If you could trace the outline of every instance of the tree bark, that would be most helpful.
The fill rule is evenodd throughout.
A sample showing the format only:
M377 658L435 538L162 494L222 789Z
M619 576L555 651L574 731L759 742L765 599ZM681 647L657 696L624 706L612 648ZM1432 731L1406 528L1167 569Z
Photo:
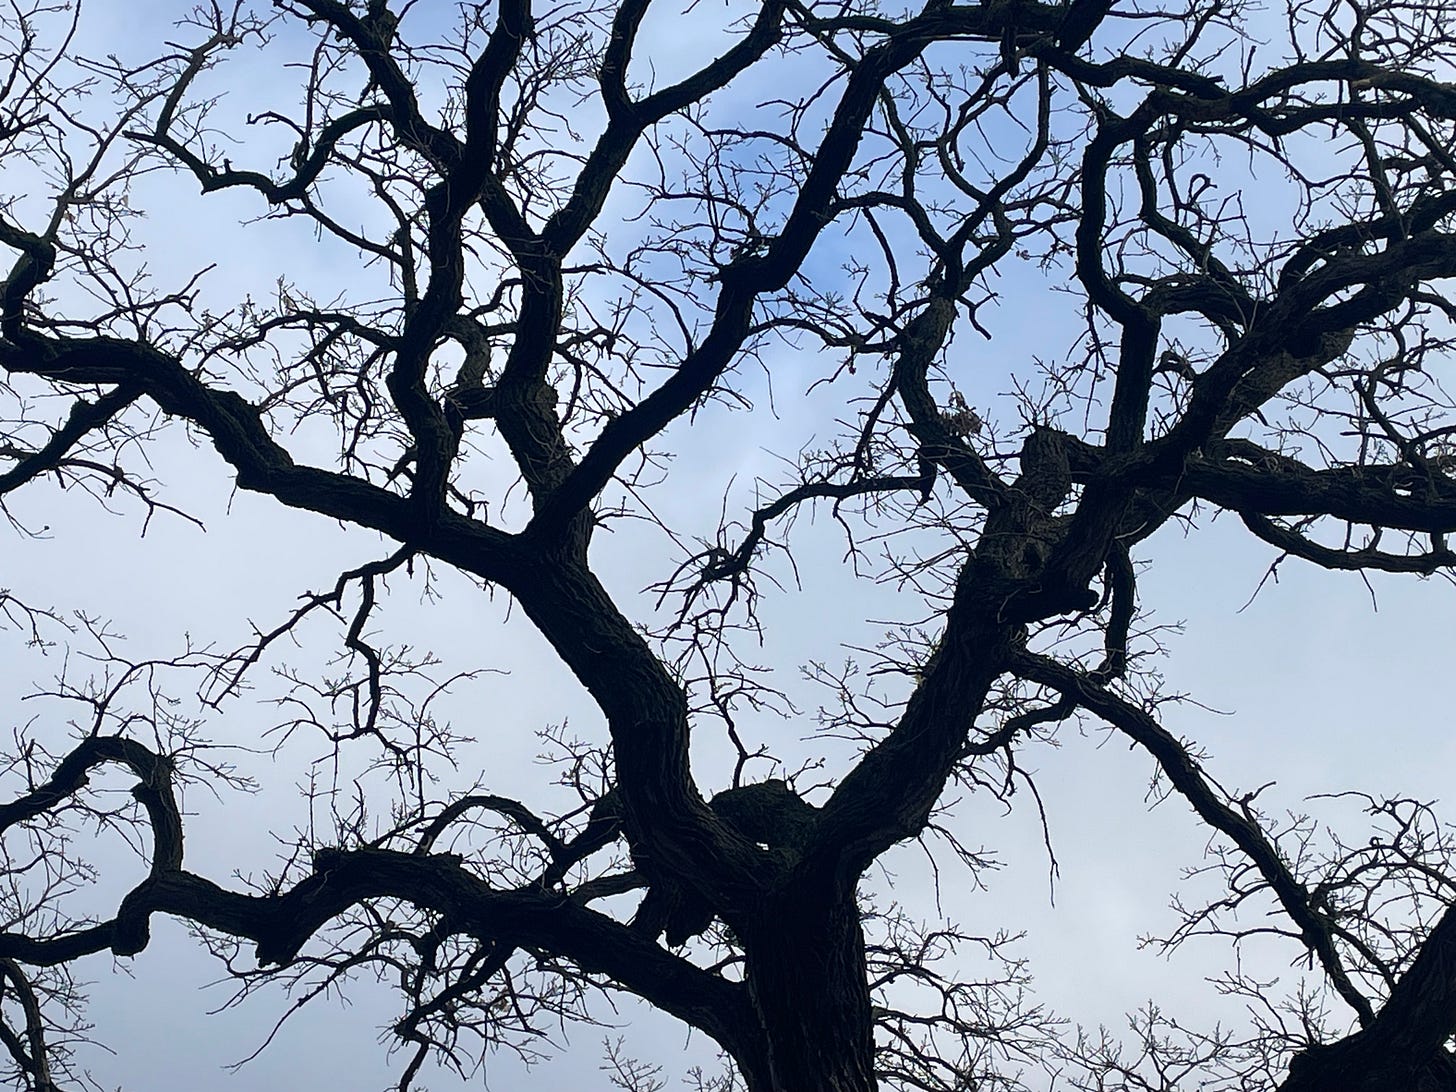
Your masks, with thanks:
M762 1028L767 1064L743 1069L751 1092L872 1092L877 1086L874 1073L872 1012L859 910L852 895L826 904L822 895L812 900L788 895L774 899L772 906L760 914L743 940L749 1000Z

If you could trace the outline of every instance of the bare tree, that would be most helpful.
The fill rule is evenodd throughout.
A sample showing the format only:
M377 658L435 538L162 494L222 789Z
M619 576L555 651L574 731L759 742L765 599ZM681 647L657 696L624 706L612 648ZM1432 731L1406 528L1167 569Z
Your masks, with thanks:
M228 467L239 489L378 535L389 545L228 654L181 645L167 662L133 661L103 624L5 594L4 619L21 638L87 651L50 689L84 710L72 737L44 717L16 732L7 775L0 1002L15 1086L60 1088L79 1004L69 970L89 953L137 954L157 913L196 925L246 989L283 978L321 990L369 968L400 983L406 1088L431 1055L467 1071L480 1050L529 1043L544 1020L588 1018L596 994L626 991L712 1037L750 1091L1020 1088L1456 1089L1456 875L1450 834L1420 801L1364 799L1380 834L1346 843L1313 821L1283 826L1212 779L1197 748L1167 729L1135 591L1153 536L1227 510L1279 556L1327 569L1444 575L1456 560L1456 407L1442 385L1456 310L1456 13L1441 0L1290 0L1281 14L1237 0L992 0L912 6L774 0L665 15L645 0L437 5L367 0L212 1L189 13L151 61L83 55L70 12L38 4L5 15L0 147L6 165L0 359L6 371L0 495L74 484L158 520L186 517L149 455L180 429ZM1266 1013L1243 1036L1189 1031L1150 1009L1132 1042L1069 1036L1036 1001L1005 937L978 938L870 899L864 876L894 845L939 831L950 792L1005 794L1027 778L1017 759L1071 720L1101 721L1139 747L1211 834L1227 895L1183 910L1182 938L1273 929L1307 958L1323 986L1285 998L1233 970L1227 983ZM430 707L448 675L430 655L380 642L373 619L390 583L450 570L506 595L601 710L602 735L551 734L562 778L537 794L441 779L461 739ZM333 665L280 670L283 729L320 733L325 754L367 752L381 778L320 786L338 822L300 836L274 877L227 888L184 863L180 785L243 782L205 742L205 712L227 706L316 618L338 624ZM742 715L809 721L751 661L760 608L792 574L794 516L813 510L837 520L854 573L899 582L908 623L843 669L812 668L826 695L815 731L844 763L793 759ZM326 300L288 273L226 310L204 304L215 269L167 285L144 278L147 198L180 179L199 190L204 217L223 193L349 250L358 266ZM704 536L653 514L684 472L667 454L708 402L763 414L765 376L781 400L828 393L842 408L779 479L724 493L721 526ZM976 388L966 363L997 330L1049 319L1001 306L997 279L1024 278L1081 330L1062 358L1011 367L1011 395ZM610 593L593 568L593 539L628 517L651 522L662 550L655 614ZM74 833L93 823L128 834L148 874L102 915L75 901L91 870ZM613 1048L610 1071L620 1087L653 1088L656 1076ZM690 752L690 734L722 738L730 760L709 771ZM663 34L703 61L659 77ZM965 981L954 956L983 946L999 970ZM198 673L201 707L168 697L177 672ZM131 780L123 806L91 782L113 766ZM978 854L950 840L936 851L976 873Z

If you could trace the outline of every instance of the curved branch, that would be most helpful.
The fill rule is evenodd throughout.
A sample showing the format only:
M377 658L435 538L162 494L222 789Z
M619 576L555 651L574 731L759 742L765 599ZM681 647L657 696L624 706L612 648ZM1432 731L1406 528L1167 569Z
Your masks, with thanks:
M258 171L235 169L228 165L220 170L165 131L164 122L160 121L153 132L130 130L123 134L133 140L160 148L187 168L198 181L204 194L237 187L247 187L258 192L271 204L277 205L301 199L320 177L339 141L354 131L374 123L391 120L391 111L385 107L372 105L355 109L324 126L312 148L300 161L293 177L281 183Z
M1256 537L1288 554L1331 570L1376 571L1427 575L1456 566L1456 553L1441 543L1429 551L1416 554L1395 554L1375 549L1373 545L1358 549L1341 549L1324 546L1257 513L1238 512L1244 524Z
M1207 457L1187 462L1180 483L1187 493L1235 512L1267 517L1288 516L1331 516L1354 523L1408 531L1442 534L1456 531L1456 481L1434 478L1430 489L1399 491L1405 481L1398 466L1357 466L1312 470L1294 460L1272 454L1252 465L1246 452L1262 450L1255 445L1243 443L1236 447L1213 446Z
M411 501L355 477L298 464L265 427L260 410L235 392L212 388L162 350L140 342L104 337L60 341L29 335L23 345L0 343L0 363L9 370L67 382L110 384L142 391L166 413L187 419L205 432L220 455L235 469L239 488L272 495L283 504L378 530L409 546L429 542L431 553L485 579L509 583L520 573L515 564L520 556L512 536L465 517L446 512L434 526L421 526Z
M493 889L450 856L424 856L381 849L321 850L315 857L313 874L288 891L277 895L241 895L185 871L173 871L146 882L132 896L138 912L168 914L256 943L259 965L289 964L318 930L345 910L375 898L396 898L447 917L454 927L481 940L554 951L590 972L605 974L660 1008L707 1032L731 1051L744 1032L742 988L700 969L643 938L628 927L569 898L536 886L506 891ZM0 952L9 937L0 933Z
M733 578L745 574L751 566L754 554L764 539L768 523L792 511L803 502L816 499L844 500L865 495L898 491L922 491L927 481L923 476L882 475L845 482L806 482L788 491L769 504L752 512L750 529L739 546L731 551L716 549L697 558L705 561L701 576L704 581L715 581Z
M31 1092L60 1092L52 1076L45 1031L45 1022L36 993L25 973L14 960L0 958L0 974L18 1002L25 1017L24 1040L6 1025L0 1024L0 1039L16 1064L29 1078Z
M51 439L34 451L17 454L17 465L0 475L0 495L7 493L61 465L75 445L91 432L109 423L142 396L141 388L126 383L104 394L93 403L80 398L73 404L66 422L52 433ZM0 456L11 456L12 449L0 449Z
M1127 735L1151 754L1171 783L1204 822L1230 839L1254 864L1284 910L1298 928L1308 949L1318 960L1337 992L1355 1012L1363 1025L1372 1022L1374 1006L1354 985L1335 946L1329 922L1312 906L1307 888L1298 880L1257 825L1225 804L1206 779L1184 746L1148 713L1079 673L1050 658L1022 650L1010 665L1019 676L1052 688L1068 696Z
M592 973L601 973L718 1039L730 1051L749 1033L742 989L662 949L629 928L573 899L535 883L516 890L496 890L474 875L456 857L375 849L324 849L315 854L313 874L287 892L263 895L237 894L182 869L182 821L172 787L172 763L140 743L120 737L90 737L69 752L45 783L0 808L0 832L44 813L85 786L90 770L109 761L127 766L139 779L132 792L147 810L155 845L149 876L125 897L114 920L42 940L17 933L0 933L0 970L5 959L49 966L108 949L119 955L137 954L149 943L149 917L161 912L256 943L259 966L290 964L323 925L350 908L376 898L396 898L447 917L457 928L481 940L554 951ZM492 803L509 813L511 801Z
M63 758L47 781L11 802L0 805L0 833L39 816L64 801L88 784L90 772L98 766L113 763L128 767L140 780L132 793L147 811L154 838L151 871L153 876L181 867L183 858L182 825L172 786L173 767L171 760L152 751L141 743L119 736L92 736L83 740Z
M973 559L962 569L940 642L894 728L862 756L825 802L803 854L802 873L824 880L835 891L853 891L856 880L878 855L897 842L916 836L923 830L955 766L966 756L966 737L984 705L988 693L1024 634L1020 627L999 619L1000 600L984 563Z

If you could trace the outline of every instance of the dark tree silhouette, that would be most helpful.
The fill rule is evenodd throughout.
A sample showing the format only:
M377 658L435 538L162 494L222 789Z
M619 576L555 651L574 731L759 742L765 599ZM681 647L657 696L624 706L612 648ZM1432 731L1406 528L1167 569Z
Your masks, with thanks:
M0 1033L18 1088L61 1088L79 1004L69 970L90 953L139 953L158 913L195 925L247 988L272 979L327 985L371 968L401 983L407 1087L431 1055L468 1070L471 1050L527 1040L546 1018L581 1017L599 992L629 992L711 1037L751 1092L1018 1088L1456 1089L1456 872L1450 835L1421 803L1369 797L1377 838L1325 844L1308 826L1281 827L1207 774L1200 752L1164 727L1135 592L1154 535L1228 511L1280 557L1331 569L1444 575L1456 560L1456 406L1442 388L1456 312L1456 15L1444 0L1291 0L1281 13L1236 0L994 0L893 5L776 0L661 13L646 0L441 5L370 0L213 1L192 12L151 60L82 54L59 7L12 8L3 23L0 363L5 370L0 496L75 484L156 520L186 517L158 445L181 428L247 492L372 533L388 545L230 654L184 646L166 663L128 661L107 628L13 591L0 599L13 634L90 651L94 676L71 664L52 690L86 712L17 729L6 777ZM868 903L861 880L891 846L935 833L949 791L1004 794L1023 778L1017 757L1077 718L1108 724L1152 758L1164 786L1206 824L1229 890L1213 904L1185 907L1184 935L1274 930L1304 954L1326 989L1282 1000L1231 970L1230 985L1268 1002L1246 1037L1195 1035L1148 1014L1136 1044L1071 1037L1030 998L1011 954L995 981L964 981L952 955L975 938ZM374 619L390 584L450 568L505 596L546 640L601 712L601 737L552 734L561 783L519 790L445 777L457 738L428 712L433 660L377 640ZM396 785L350 807L351 782L331 784L337 828L302 834L275 877L221 884L228 862L184 862L180 784L242 781L204 742L205 719L163 694L169 672L200 672L202 712L235 703L309 621L336 618L340 645L332 667L281 669L284 729L321 732L326 753L366 750ZM762 604L790 579L793 517L816 509L839 522L855 573L899 581L911 624L842 672L815 668L829 695L816 730L846 761L786 761L741 712L806 721L747 660ZM708 402L763 414L765 375L780 399L839 397L781 481L727 489L716 536L656 522L662 546L656 614L613 596L593 568L593 541L617 519L655 519L652 498L703 485L666 456ZM200 230L226 200L356 256L327 300L289 274L225 311L203 306L234 255L171 285L142 277L149 231ZM131 832L148 872L105 914L74 901L91 872L78 832L94 823ZM1013 394L974 387L969 363L998 330L1071 320L1065 357L1011 368ZM690 751L690 732L725 740L729 762L709 771ZM124 807L91 783L106 767L135 785ZM145 207L185 180L199 211ZM1043 312L1003 308L998 284L1037 284L1018 298ZM936 851L977 869L976 853L944 840ZM641 1070L617 1057L617 1080L642 1085Z

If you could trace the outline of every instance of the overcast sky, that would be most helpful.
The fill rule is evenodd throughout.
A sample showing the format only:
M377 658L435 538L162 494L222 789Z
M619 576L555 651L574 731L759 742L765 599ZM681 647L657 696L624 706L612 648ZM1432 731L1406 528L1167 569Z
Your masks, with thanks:
M1321 809L1359 841L1359 818L1347 807L1306 801L1310 794L1349 788L1441 799L1454 764L1449 584L1326 573L1289 560L1265 582L1272 555L1231 519L1204 519L1192 536L1173 524L1142 548L1141 600L1153 624L1181 626L1164 634L1166 687L1196 700L1165 708L1165 726L1206 748L1210 773L1234 793L1274 782L1262 798L1266 811ZM1188 946L1170 960L1137 948L1138 936L1172 929L1168 900L1186 868L1201 864L1209 833L1175 800L1148 816L1149 759L1101 730L1067 731L1061 749L1031 748L1023 756L1043 795L1060 872L1053 883L1035 808L967 799L954 820L965 841L994 849L1006 866L980 891L944 872L943 909L971 932L1021 929L1042 1000L1071 1021L1120 1026L1124 1012L1151 998L1191 1024L1236 1014L1202 979L1231 963L1227 949L1211 941ZM152 456L165 499L199 518L206 530L161 513L145 527L139 507L119 500L107 517L90 496L40 480L9 500L15 517L46 532L35 538L0 529L0 583L30 602L112 618L132 657L176 655L186 634L195 644L234 647L286 617L301 593L330 586L341 569L387 552L378 539L231 489L231 475L212 451L174 428ZM96 1037L112 1053L87 1052L101 1087L168 1092L206 1088L382 1087L388 1082L379 1032L399 1014L392 991L370 984L307 1009L240 1071L220 1068L252 1054L289 1001L268 990L238 1009L208 1016L230 996L217 967L177 924L156 920L152 947L131 961L86 960ZM379 628L444 651L452 666L498 670L458 689L441 706L476 741L458 756L464 779L518 795L545 778L537 730L566 721L592 735L600 717L521 615L454 574L440 573L441 598L422 601L422 579L395 578ZM219 301L269 294L281 270L307 284L355 286L364 277L350 253L283 224L233 225L262 210L241 196L198 200L189 180L153 177L140 190L156 204L140 229L158 281L217 259L204 290ZM728 482L780 476L776 455L792 455L815 436L815 419L842 396L805 393L814 373L787 351L770 366L776 415L712 406L673 430L674 482L654 500L664 515L711 535ZM839 531L828 519L795 531L800 585L766 601L763 661L778 665L779 681L812 707L797 665L842 660L847 647L874 642L887 619L911 617L895 587L851 580ZM219 882L268 869L293 826L309 821L299 790L318 748L302 738L272 757L238 756L266 786L259 795L189 793L188 864ZM995 341L968 345L963 390L983 408L1003 394L1005 371L1066 351L1077 321L1064 298L1028 287L992 318ZM601 1042L614 1028L577 1027L530 1076L507 1054L491 1057L484 1078L498 1092L535 1087L602 1087ZM609 587L645 619L651 599L640 591L673 563L664 543L645 528L624 525L600 540L595 557ZM81 46L141 58L167 37L172 4L90 3ZM629 1052L665 1063L673 1089L687 1065L712 1059L711 1045L669 1019L625 1006L619 1016ZM57 742L67 734L57 704L21 700L63 654L7 659L2 686L11 721ZM893 851L869 882L929 915L935 894L919 846ZM210 719L205 733L220 744L255 748L277 711L244 696ZM694 14L655 28L657 64L682 63ZM243 100L261 87L288 96L243 57L217 74ZM100 842L103 893L140 875L138 863ZM1288 980L1296 949L1276 946L1254 953ZM788 721L754 729L809 737L810 727ZM762 409L769 394L758 372L743 378ZM459 1083L445 1074L426 1082L438 1091ZM785 738L784 754L808 746Z

